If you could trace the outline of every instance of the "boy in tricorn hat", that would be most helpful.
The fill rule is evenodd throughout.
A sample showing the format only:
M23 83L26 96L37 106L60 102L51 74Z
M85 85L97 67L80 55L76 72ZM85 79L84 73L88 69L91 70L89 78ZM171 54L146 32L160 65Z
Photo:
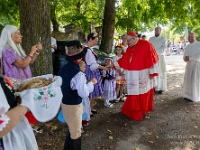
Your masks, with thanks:
M82 47L79 41L75 40L74 41L70 41L66 44L68 51L66 58L68 62L64 67L62 67L58 74L58 75L62 77L63 81L63 83L61 87L63 95L62 103L61 106L63 113L65 119L69 128L69 132L67 134L64 147L64 150L81 150L81 133L82 113L83 113L82 98L87 98L94 87L94 85L97 82L95 78L90 81L89 81L86 86L86 78L83 72L80 70L79 63L80 62L82 57L86 54L86 51L82 50Z

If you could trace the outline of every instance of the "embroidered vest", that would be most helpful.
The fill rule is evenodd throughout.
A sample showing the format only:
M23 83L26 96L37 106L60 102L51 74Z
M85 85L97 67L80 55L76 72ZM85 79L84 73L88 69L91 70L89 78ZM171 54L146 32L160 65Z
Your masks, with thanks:
M63 94L62 103L68 105L77 105L81 103L82 101L82 99L78 94L77 90L72 90L70 86L70 82L73 77L80 71L79 65L74 62L71 61L69 62L63 67L62 67L58 73L58 75L62 77L63 82L61 88Z
M14 91L11 86L11 88L8 88L8 86L6 86L6 84L10 85L10 83L7 83L7 82L2 75L1 77L0 75L0 83L4 92L5 95L7 99L9 106L10 104L10 109L15 107L16 105L17 107L17 100L16 100L14 95Z

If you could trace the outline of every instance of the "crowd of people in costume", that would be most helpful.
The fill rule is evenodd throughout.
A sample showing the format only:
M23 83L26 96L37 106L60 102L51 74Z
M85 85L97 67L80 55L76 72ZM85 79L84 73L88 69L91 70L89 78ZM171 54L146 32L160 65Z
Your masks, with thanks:
M139 38L137 34L133 31L128 32L127 34L122 36L122 43L116 46L115 57L105 59L105 66L102 66L97 63L98 55L93 51L93 47L98 43L98 36L94 33L90 33L87 37L86 45L81 45L80 41L76 40L70 41L66 43L67 51L66 56L67 64L62 67L58 73L59 78L62 79L62 86L60 83L60 94L59 98L62 99L61 108L63 117L69 129L66 135L64 146L64 150L81 150L81 135L83 131L83 126L86 126L93 115L98 114L98 110L94 109L93 105L95 98L101 96L104 101L104 106L108 108L114 107L114 103L123 102L122 113L134 120L143 120L148 111L153 111L154 107L154 92L161 94L167 90L167 82L165 58L165 53L167 46L167 42L166 38L160 35L161 31L161 27L155 27L155 35L148 40ZM0 150L37 150L38 146L32 129L39 132L36 126L34 125L37 121L37 116L35 119L35 113L30 105L22 99L19 103L16 99L14 92L15 85L13 85L14 81L18 81L31 78L30 64L34 63L42 50L42 44L38 43L31 48L30 53L26 55L20 44L22 41L22 36L18 27L8 25L2 30L0 42L1 73L0 80L0 92L1 96L0 105ZM192 84L199 79L198 70L200 44L196 40L196 35L192 32L189 36L190 44L186 47L184 59L187 62L186 73L184 81L183 95L186 100L195 101L199 101L199 88L200 84ZM126 98L124 94L125 90L128 93ZM194 49L192 53L190 49ZM57 48L53 46L54 50ZM196 72L193 74L190 72Z

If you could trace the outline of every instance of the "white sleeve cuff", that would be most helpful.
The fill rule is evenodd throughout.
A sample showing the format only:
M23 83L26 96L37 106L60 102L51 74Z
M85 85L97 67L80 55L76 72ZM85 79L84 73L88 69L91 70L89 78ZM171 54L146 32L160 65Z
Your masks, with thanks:
M7 115L3 114L1 115L0 116L0 131L4 130L2 129L5 128L9 121L10 120Z
M90 94L94 89L94 85L91 81L87 83L87 86Z
M93 71L97 69L98 69L99 65L100 64L94 63L90 65L90 69Z

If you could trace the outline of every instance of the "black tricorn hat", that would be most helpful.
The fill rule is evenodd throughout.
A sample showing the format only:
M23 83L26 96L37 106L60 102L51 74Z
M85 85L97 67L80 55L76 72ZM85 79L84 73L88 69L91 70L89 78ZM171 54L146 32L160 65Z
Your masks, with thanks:
M73 40L66 43L67 48L68 47L72 47L71 46L78 48L82 48L82 46L80 42L81 41L75 40Z
M87 49L82 50L81 52L74 55L69 55L71 54L68 55L67 53L66 57L67 62L68 61L72 61L80 59L84 57L87 51ZM80 42L81 41L75 40L71 41L70 41L66 43L66 45L68 48L73 47L75 52L75 54L77 50L82 48L82 46Z

